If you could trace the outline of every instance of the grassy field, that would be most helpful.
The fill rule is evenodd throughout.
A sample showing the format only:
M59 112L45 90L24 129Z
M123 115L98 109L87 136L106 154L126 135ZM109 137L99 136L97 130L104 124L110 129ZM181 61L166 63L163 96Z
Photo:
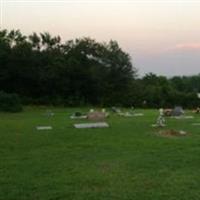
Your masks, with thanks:
M188 136L176 137L163 137L157 135L158 129L150 127L152 123L155 123L159 111L154 110L148 110L142 111L145 116L125 118L112 114L107 121L110 125L110 128L98 129L76 129L72 126L74 122L81 122L85 120L73 120L69 119L70 114L80 109L52 108L56 115L48 118L44 113L46 108L33 107L26 108L24 112L17 114L12 114L0 113L0 200L7 200L112 200L200 200L200 126L192 126L193 122L200 122L200 117L196 114L194 119L167 119L167 129L183 130L189 132ZM39 125L51 125L54 130L46 131L37 131L35 127Z

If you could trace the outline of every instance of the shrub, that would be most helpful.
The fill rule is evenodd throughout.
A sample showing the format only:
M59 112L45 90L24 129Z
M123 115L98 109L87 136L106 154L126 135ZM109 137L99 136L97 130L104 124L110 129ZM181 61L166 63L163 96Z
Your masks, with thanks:
M18 112L22 111L22 106L19 96L16 94L6 93L2 91L0 91L0 111L11 112Z
M77 117L83 116L82 115L82 113L80 112L76 112L73 114Z

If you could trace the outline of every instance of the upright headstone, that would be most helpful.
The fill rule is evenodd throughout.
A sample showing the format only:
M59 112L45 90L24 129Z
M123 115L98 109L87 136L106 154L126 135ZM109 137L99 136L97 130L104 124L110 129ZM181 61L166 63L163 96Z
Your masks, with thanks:
M105 121L106 115L106 114L102 112L96 112L98 111L94 112L89 112L87 116L88 119L94 121L99 121L100 122Z
M174 116L180 116L184 114L183 108L180 106L176 106L172 111L171 115Z

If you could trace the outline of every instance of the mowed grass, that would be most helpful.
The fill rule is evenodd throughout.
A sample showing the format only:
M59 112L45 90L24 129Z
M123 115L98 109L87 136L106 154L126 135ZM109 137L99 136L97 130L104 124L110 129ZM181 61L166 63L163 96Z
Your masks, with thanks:
M26 108L24 112L17 114L12 114L0 113L0 200L60 200L64 199L69 200L146 200L200 200L200 126L192 126L192 123L200 122L200 117L196 114L194 119L167 119L167 129L183 130L189 132L189 135L182 137L162 137L155 134L160 130L150 126L155 122L158 115L158 110L138 110L138 112L143 112L145 116L139 117L122 117L112 114L107 121L110 125L110 128L97 129L75 129L72 125L76 122L83 122L87 120L73 120L69 119L70 114L80 109L54 108L50 108L56 115L52 117L45 116L46 108L38 107ZM45 131L37 131L35 127L39 125L49 125L53 127L53 130ZM189 111L187 114L192 115Z

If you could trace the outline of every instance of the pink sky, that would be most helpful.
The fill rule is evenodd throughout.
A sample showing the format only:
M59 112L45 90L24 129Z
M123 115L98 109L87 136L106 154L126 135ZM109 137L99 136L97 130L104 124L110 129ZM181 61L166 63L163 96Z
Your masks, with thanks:
M133 64L138 68L141 75L150 71L159 74L172 75L181 74L195 74L200 72L199 68L200 62L200 28L199 24L200 18L200 0L100 0L46 0L20 0L1 0L1 22L3 28L12 29L20 29L23 33L28 34L34 31L39 32L47 31L53 34L62 36L63 40L66 40L78 37L89 36L99 41L108 41L111 39L117 40L122 48L132 56Z
M174 49L178 49L179 51L179 49L186 50L200 50L200 43L184 43L182 44L177 44Z

